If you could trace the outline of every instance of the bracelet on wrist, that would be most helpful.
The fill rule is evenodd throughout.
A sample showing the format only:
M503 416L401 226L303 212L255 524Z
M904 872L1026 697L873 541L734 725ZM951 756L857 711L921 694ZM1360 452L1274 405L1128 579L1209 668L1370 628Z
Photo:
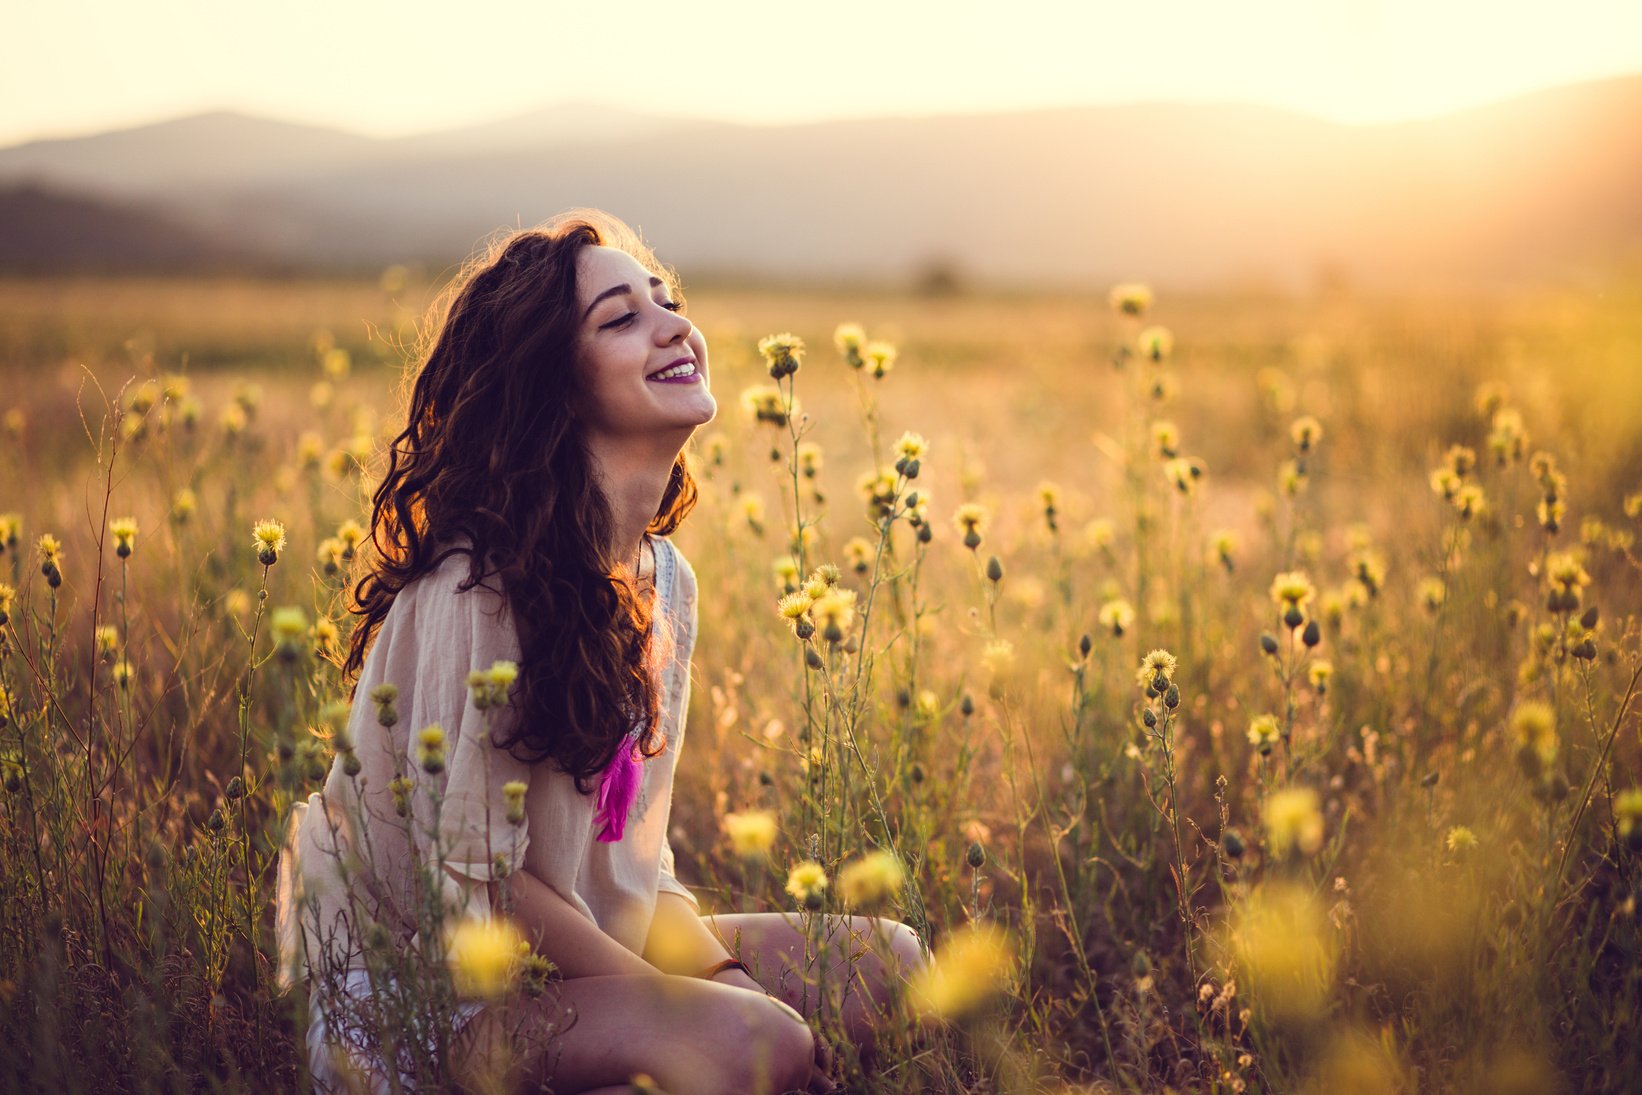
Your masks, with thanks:
M694 975L697 979L714 980L720 974L728 970L738 970L751 977L750 972L745 964L734 958L727 958L706 968Z

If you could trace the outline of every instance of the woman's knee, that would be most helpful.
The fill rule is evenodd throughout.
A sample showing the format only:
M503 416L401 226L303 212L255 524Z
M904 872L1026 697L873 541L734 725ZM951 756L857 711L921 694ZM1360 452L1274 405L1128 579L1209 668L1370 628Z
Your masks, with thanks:
M759 998L749 993L736 1000L723 1016L710 1017L722 1052L717 1062L722 1070L722 1090L770 1095L805 1088L815 1057L815 1041L811 1028L788 1009L772 1000Z

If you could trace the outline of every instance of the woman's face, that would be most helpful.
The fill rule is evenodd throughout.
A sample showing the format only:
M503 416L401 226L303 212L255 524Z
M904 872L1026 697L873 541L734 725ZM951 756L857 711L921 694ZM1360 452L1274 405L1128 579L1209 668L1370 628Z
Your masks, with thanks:
M678 432L681 446L692 431L712 419L717 407L708 385L707 352L704 338L671 298L667 284L626 252L605 246L582 247L577 260L577 290L580 319L578 348L583 377L588 390L587 426L593 435L613 439L652 438Z

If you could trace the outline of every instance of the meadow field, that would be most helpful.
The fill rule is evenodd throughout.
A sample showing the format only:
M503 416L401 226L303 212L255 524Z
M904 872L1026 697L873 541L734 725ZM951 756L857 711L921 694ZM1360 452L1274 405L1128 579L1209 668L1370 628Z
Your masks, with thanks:
M681 878L713 909L879 910L917 926L936 956L872 1068L839 1046L838 1077L862 1092L1631 1091L1642 1068L1638 853L1642 851L1642 552L1642 283L1481 297L1174 295L1100 284L1018 295L701 287L689 304L709 343L719 418L692 442L701 503L675 537L699 575L703 609L670 834ZM336 665L383 445L400 427L402 380L433 285L397 269L377 281L0 280L0 644L0 1089L297 1091L307 1085L299 993L279 990L272 909L276 855L291 805L318 787L338 751L348 691ZM553 991L526 959L506 966L497 992Z

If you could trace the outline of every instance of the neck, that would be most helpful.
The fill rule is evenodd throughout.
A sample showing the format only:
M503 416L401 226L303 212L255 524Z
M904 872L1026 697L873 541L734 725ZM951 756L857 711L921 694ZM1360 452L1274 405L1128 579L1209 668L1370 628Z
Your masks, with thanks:
M631 567L639 555L645 530L657 512L680 446L669 448L662 446L645 451L626 446L593 446L595 473L610 507L613 537L610 549L613 557L620 565Z

